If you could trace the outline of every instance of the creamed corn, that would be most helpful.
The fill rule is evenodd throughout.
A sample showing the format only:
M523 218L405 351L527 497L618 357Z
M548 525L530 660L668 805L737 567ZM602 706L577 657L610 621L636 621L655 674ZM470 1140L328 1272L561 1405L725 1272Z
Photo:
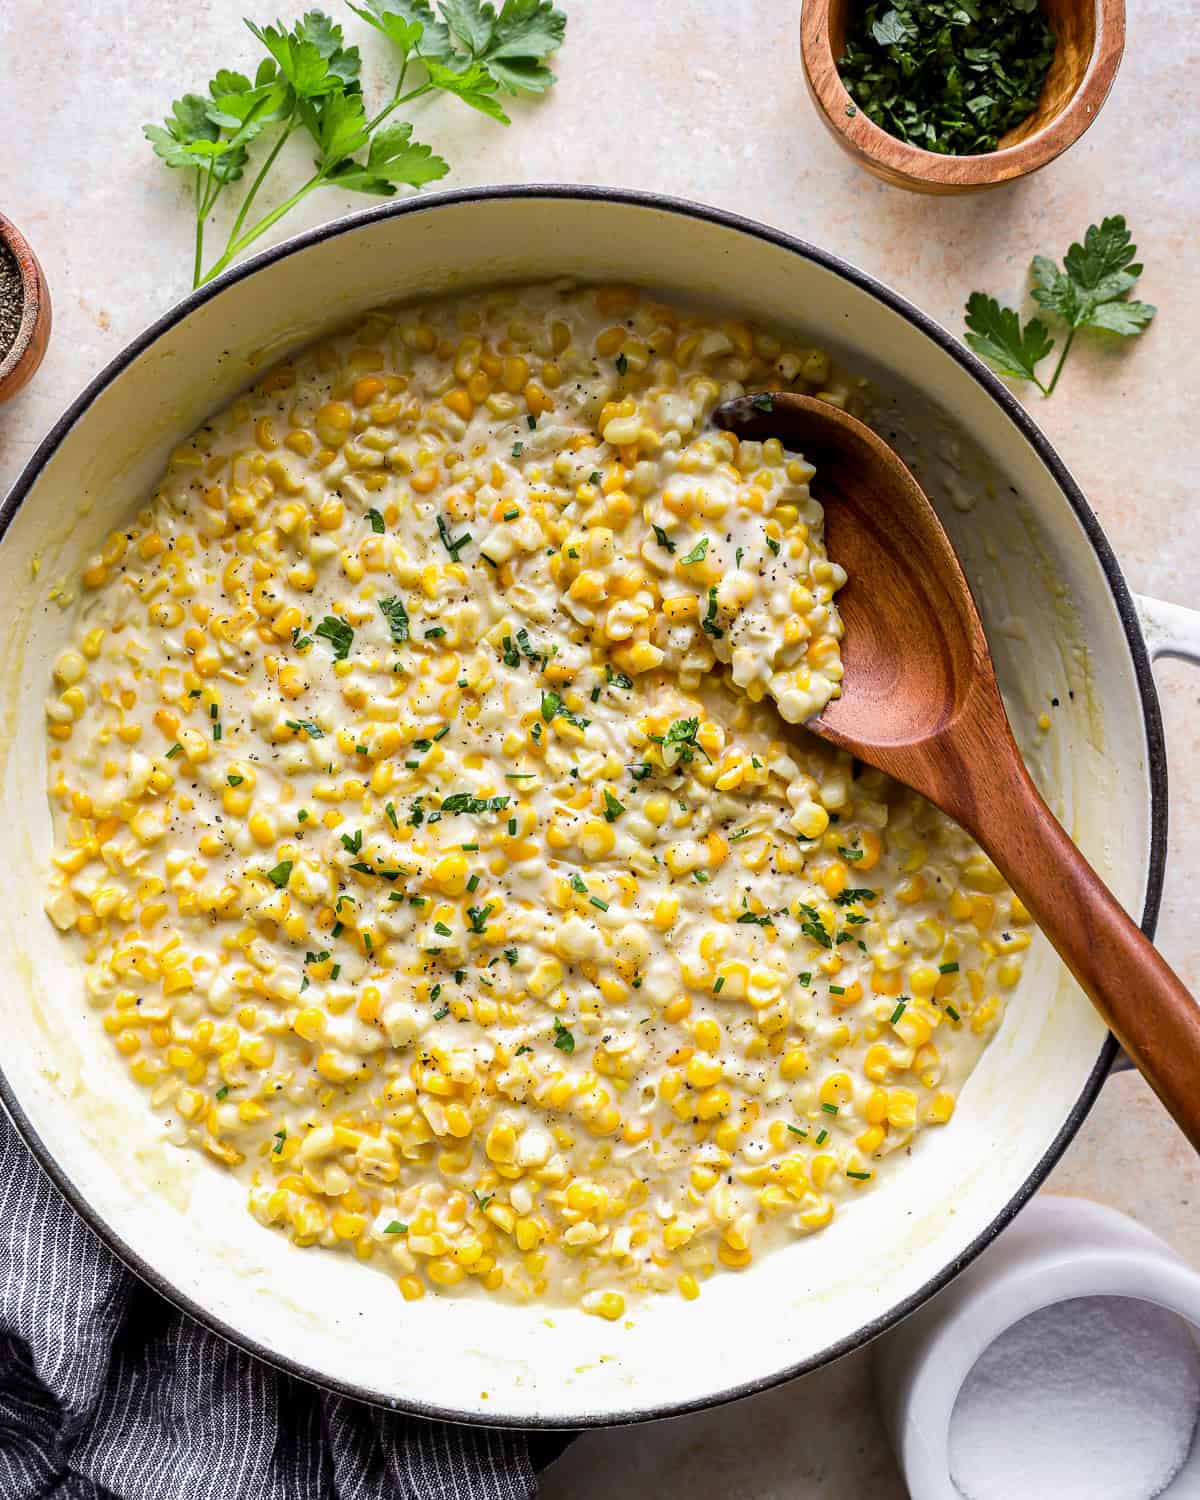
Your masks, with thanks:
M719 399L782 385L842 400L825 355L736 322L694 315L627 289L552 285L383 313L277 367L174 454L152 501L85 566L71 642L58 658L47 717L57 842L47 912L82 950L88 996L170 1133L244 1179L254 1215L305 1245L344 1250L389 1269L406 1299L472 1285L519 1299L571 1300L611 1320L648 1289L698 1297L706 1278L828 1224L839 1207L902 1159L921 1130L951 1121L957 1091L999 1021L1028 939L1028 916L968 838L922 800L796 728L839 690L839 584L803 458L711 430L706 420Z

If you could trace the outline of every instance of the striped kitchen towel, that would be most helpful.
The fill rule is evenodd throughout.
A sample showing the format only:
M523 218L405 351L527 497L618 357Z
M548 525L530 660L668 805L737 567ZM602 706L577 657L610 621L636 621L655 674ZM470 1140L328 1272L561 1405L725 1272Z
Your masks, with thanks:
M523 1500L536 1492L536 1472L560 1453L568 1436L460 1427L392 1414L314 1388L258 1362L177 1311L117 1262L44 1176L4 1113L0 1114L0 1500L299 1500Z

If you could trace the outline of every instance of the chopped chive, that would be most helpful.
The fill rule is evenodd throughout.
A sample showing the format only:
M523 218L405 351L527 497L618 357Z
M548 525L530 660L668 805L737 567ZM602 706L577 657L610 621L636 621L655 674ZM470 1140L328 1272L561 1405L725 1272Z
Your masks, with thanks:
M938 965L938 969L939 973L945 975L959 972L960 967L958 961Z
M182 752L182 746L178 743L174 743L166 752L166 759L173 759ZM238 777L238 784L242 778ZM231 779L231 784L235 784Z
M480 883L480 877L477 873L471 875L467 882L467 891L472 894L477 890Z
M828 1131L822 1128L814 1140L817 1145L822 1145L828 1138Z
M898 1002L890 1017L890 1024L895 1025L903 1015L907 1007L907 1000L902 997Z
M821 1107L823 1111L836 1116L839 1112L839 1106L834 1104L822 1103Z

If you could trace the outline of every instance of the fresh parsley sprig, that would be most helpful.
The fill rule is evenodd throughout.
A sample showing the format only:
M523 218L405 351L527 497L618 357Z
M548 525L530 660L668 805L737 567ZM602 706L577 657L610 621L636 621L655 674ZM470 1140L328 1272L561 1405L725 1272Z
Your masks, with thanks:
M204 94L188 93L176 100L162 125L148 124L143 131L165 165L192 175L195 220L193 286L206 283L313 191L325 185L381 196L392 196L399 185L418 188L445 175L450 168L429 146L413 141L411 123L387 120L402 106L434 91L450 94L501 124L511 123L497 96L539 95L555 82L546 62L562 43L567 17L548 0L505 0L499 11L484 0L439 0L439 17L426 0L346 0L357 15L389 40L398 52L398 74L389 100L370 118L361 90L359 48L346 45L341 27L320 10L311 10L291 26L245 23L266 52L252 79L239 71L219 69ZM248 228L249 212L288 139L303 131L316 148L313 175ZM275 137L233 220L223 253L204 270L204 233L208 219L225 190L245 177L254 143L271 131ZM411 68L423 70L424 78L405 93L405 81Z
M1056 346L1044 322L1036 316L1022 326L1018 313L982 292L971 293L966 306L966 343L1001 374L1013 379L1033 381L1046 397L1053 392L1078 330L1092 329L1129 338L1142 332L1156 314L1155 306L1128 298L1143 270L1122 214L1088 227L1082 244L1073 242L1063 259L1063 268L1045 256L1035 256L1031 264L1035 283L1031 295L1040 306L1066 324L1067 334L1049 383L1044 385L1035 368Z

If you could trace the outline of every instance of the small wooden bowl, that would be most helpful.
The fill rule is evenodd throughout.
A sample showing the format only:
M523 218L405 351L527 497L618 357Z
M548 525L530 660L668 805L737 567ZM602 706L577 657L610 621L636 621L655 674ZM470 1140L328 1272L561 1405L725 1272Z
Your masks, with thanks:
M1039 170L1073 144L1093 122L1111 87L1122 56L1125 32L1125 0L1040 0L1057 40L1056 52L1035 113L1001 138L997 151L982 155L947 156L913 147L877 127L853 101L841 81L837 63L843 51L852 9L860 0L803 0L801 24L802 55L807 84L824 124L850 155L879 179L914 191L938 194L963 193L997 186Z
M0 239L13 256L22 280L23 294L22 319L13 343L0 361L0 403L7 401L25 386L41 364L51 332L51 304L45 277L32 250L22 234L4 215L0 213Z

